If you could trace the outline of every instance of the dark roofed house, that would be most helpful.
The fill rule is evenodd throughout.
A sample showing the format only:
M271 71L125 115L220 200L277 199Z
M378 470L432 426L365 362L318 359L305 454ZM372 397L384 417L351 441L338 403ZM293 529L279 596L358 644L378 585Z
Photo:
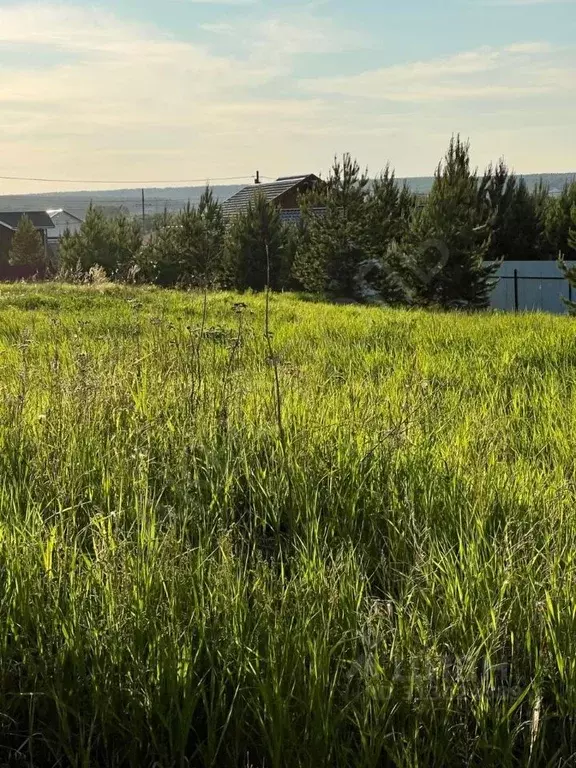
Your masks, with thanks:
M267 200L273 202L280 208L282 220L289 222L297 222L300 218L300 212L298 204L298 196L323 183L319 177L313 174L295 176L281 177L271 183L257 183L243 188L222 204L225 218L228 219L246 210L250 201L258 194L264 195Z
M36 229L41 234L45 249L47 249L48 241L47 231L54 228L54 224L47 212L43 211L18 212L14 211L0 212L0 264L7 264L12 241L15 232L22 217L27 215Z

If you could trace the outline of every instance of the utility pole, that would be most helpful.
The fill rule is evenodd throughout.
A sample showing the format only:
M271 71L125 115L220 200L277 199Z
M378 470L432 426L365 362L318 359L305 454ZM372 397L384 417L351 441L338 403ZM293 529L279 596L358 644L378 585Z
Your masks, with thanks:
M145 194L144 189L143 187L141 191L142 193L142 227L143 235L145 232Z

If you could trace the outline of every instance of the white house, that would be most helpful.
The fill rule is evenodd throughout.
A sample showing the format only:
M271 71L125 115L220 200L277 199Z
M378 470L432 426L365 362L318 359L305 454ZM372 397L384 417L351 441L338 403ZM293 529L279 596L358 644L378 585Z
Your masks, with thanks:
M77 232L82 224L82 220L76 216L63 209L52 209L47 211L54 224L54 228L49 233L47 242L51 245L57 245L65 231L68 230L73 234Z

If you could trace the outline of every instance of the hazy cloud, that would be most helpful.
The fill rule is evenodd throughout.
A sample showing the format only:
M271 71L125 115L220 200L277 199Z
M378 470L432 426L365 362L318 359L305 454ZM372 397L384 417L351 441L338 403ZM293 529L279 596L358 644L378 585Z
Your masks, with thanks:
M574 50L554 50L546 42L514 43L501 49L486 47L444 58L421 61L366 71L352 76L328 77L302 80L299 85L303 91L316 94L348 96L363 99L420 103L479 99L512 100L532 95L551 93L567 93L576 89L576 56Z

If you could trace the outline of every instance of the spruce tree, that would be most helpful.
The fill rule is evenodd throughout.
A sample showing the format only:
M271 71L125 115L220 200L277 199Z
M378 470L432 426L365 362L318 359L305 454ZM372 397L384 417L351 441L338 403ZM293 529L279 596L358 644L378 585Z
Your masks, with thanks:
M9 253L9 261L10 265L30 266L38 269L42 269L46 267L45 247L41 236L34 226L29 216L23 215L20 219L16 230L13 237Z
M246 210L233 218L228 231L226 248L229 274L233 285L239 290L251 289L258 291L264 290L268 283L268 262L269 264L270 289L277 290L285 287L288 279L290 237L288 227L281 220L279 209L261 194L257 194L250 202Z
M488 306L495 265L484 266L490 243L490 232L493 221L492 207L489 198L489 178L486 174L481 180L470 167L469 144L458 137L452 138L444 159L437 168L433 187L424 207L414 218L409 240L410 274L416 299L423 304L436 304L443 307L455 307L480 308Z

